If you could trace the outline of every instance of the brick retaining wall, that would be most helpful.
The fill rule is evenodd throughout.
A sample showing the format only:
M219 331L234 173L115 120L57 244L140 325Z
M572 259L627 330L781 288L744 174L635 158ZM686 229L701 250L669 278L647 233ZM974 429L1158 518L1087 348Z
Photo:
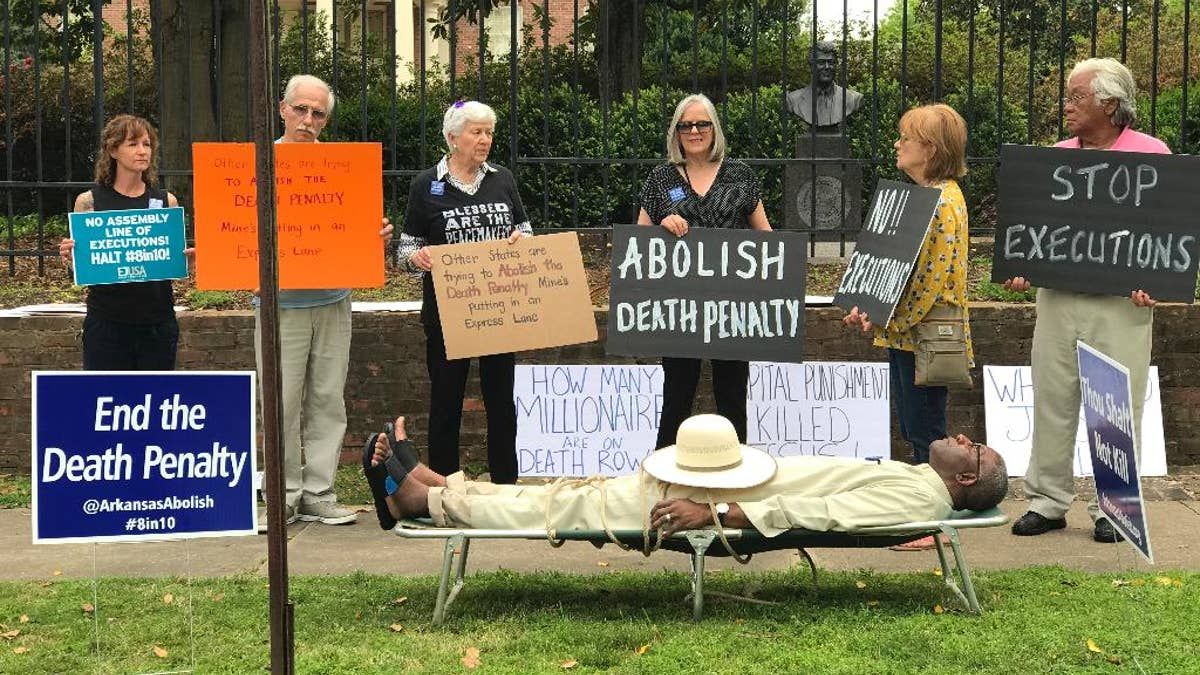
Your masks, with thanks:
M429 384L424 365L424 339L417 313L355 313L350 369L346 394L349 422L344 459L351 459L368 431L376 429L401 410L413 420L414 439L423 446ZM30 461L30 371L35 370L76 370L82 365L78 339L82 317L0 318L0 472L28 472ZM1168 463L1172 465L1200 465L1200 332L1200 307L1180 305L1157 307L1153 362L1159 366ZM199 311L180 314L179 369L229 370L254 368L252 313ZM1027 364L1035 313L1032 305L976 304L971 315L977 362L983 364L1008 365ZM809 309L806 319L806 352L811 360L885 360L883 351L870 346L868 338L842 327L836 308ZM636 360L605 355L601 342L521 354L521 363L630 363ZM949 428L984 438L983 389L974 390L951 393ZM482 457L485 420L476 377L472 374L465 403L463 442L469 458ZM713 409L709 385L702 381L696 411ZM908 449L897 441L892 445L895 458L905 457ZM606 313L596 312L602 340L605 333Z

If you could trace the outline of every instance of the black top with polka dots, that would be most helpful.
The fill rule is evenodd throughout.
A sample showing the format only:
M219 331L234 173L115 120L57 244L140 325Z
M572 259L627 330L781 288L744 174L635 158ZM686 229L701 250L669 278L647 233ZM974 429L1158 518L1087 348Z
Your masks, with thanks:
M761 183L752 169L743 162L727 159L722 162L711 188L703 197L697 195L679 168L669 163L655 167L645 180L640 197L641 206L657 226L668 215L675 214L684 218L690 227L745 229L749 228L749 220L761 199Z

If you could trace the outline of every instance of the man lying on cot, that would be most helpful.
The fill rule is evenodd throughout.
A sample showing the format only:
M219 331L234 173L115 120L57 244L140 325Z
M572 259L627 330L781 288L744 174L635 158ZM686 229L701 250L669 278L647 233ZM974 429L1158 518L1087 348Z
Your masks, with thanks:
M374 495L380 526L390 530L399 518L429 516L437 527L493 529L544 529L549 533L576 530L603 530L631 530L657 530L664 537L678 531L710 527L753 528L769 538L790 529L851 531L866 527L945 519L954 510L982 511L998 505L1008 491L1005 461L995 450L961 435L933 442L929 463L912 466L902 462L824 457L784 457L777 461L766 453L740 443L732 423L719 415L704 414L689 418L679 428L676 444L657 451L643 460L638 474L615 478L559 479L549 485L500 485L466 480L461 471L445 478L418 461L400 416L389 433L372 435L364 449L363 468Z

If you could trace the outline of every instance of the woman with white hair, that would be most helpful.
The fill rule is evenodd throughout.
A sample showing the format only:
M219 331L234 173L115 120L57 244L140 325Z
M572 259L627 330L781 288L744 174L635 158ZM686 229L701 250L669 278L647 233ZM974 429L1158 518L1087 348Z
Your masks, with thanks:
M512 172L488 162L497 117L491 106L475 101L458 101L445 110L442 133L448 151L435 166L415 176L411 183L404 229L399 242L398 260L411 272L423 275L422 321L426 337L426 357L431 386L429 429L429 465L441 474L454 473L460 469L459 444L463 398L471 359L447 359L431 272L430 246L506 239L511 242L533 233ZM515 354L507 353L479 357L480 384L486 410L488 463L492 482L511 484L517 480L516 435L516 411L513 397Z
M702 94L694 94L681 99L666 132L667 163L654 168L642 186L638 224L659 225L679 238L692 227L771 230L761 198L761 183L751 168L744 163L726 158L726 142L712 101ZM664 375L663 398L656 449L674 443L679 425L690 416L700 373L700 359L662 357ZM746 442L746 398L749 367L747 362L713 359L711 363L714 396L718 413L732 422L741 441Z

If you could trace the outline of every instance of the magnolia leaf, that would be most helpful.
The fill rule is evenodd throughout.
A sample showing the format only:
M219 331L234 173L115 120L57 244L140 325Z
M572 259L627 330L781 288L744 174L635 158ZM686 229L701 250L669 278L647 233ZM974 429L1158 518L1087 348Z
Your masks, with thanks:
M1162 586L1168 586L1172 585L1173 581L1170 577L1164 576L1159 576L1155 578L1155 582Z
M596 566L603 567L609 567L610 563L606 561L598 561Z
M932 571L932 575L940 577L943 576L943 571L939 568L937 568Z
M1092 652L1097 653L1103 654L1103 648L1102 650L1092 638L1088 638L1086 643L1088 650Z
M867 603L868 607L875 607L879 605L881 601L875 600L868 600Z
M52 576L60 576L62 575L62 571L60 570L54 570L52 574L54 575Z
M650 648L650 644L648 643L640 646L636 648L635 653L640 656L645 654Z
M162 596L162 602L165 604L169 604L173 603L174 597L172 593L167 593Z
M29 616L26 614L22 614L19 618L19 623L28 623L30 620Z
M859 589L863 589L867 587L866 583L860 580L855 582L855 586Z
M85 603L80 607L84 613L90 614L94 612L95 608L91 603Z
M0 637L10 640L16 638L20 633L20 629L13 629L1 634L0 633Z
M156 645L152 650L155 656L161 659L166 658L169 654L166 649Z
M939 603L933 607L932 611L935 615L939 615L944 613L944 609Z
M561 663L560 665L562 669L569 669L573 668L578 665L577 660L571 659Z
M399 596L401 597L394 598L391 602L392 605L398 606L403 604L407 602L408 598L407 596Z
M464 655L461 660L463 666L469 669L474 669L480 666L482 663L480 656L480 649L473 647L466 648L466 650Z
M14 654L23 654L27 652L28 648L24 646L19 646L12 650Z
M389 626L392 632L398 633L403 631L403 626L399 623L394 623Z
M1105 656L1106 661L1115 665L1121 665L1122 661L1120 657L1116 655L1109 654Z

